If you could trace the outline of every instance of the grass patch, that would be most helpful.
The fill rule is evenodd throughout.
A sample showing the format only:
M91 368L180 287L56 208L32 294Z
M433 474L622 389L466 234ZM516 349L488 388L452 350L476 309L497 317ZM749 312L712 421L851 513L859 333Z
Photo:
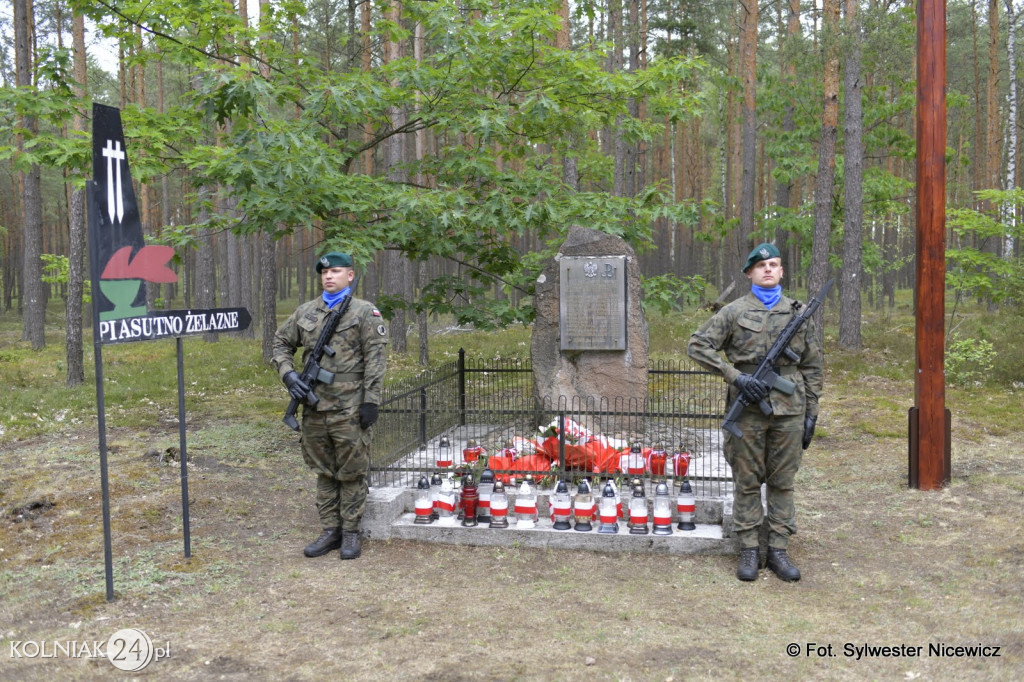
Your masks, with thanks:
M906 489L906 414L913 401L913 321L906 306L888 314L866 309L863 353L839 351L835 343L836 305L829 303L826 332L826 386L815 444L806 452L797 487L798 527L790 552L805 575L799 584L785 584L766 573L751 585L734 580L735 556L631 556L512 547L480 548L370 539L359 562L303 558L301 548L318 533L313 478L301 461L294 434L279 424L286 397L275 374L262 363L256 341L223 337L217 344L185 340L193 558L184 558L178 462L161 463L146 452L178 446L173 342L125 344L106 353L112 398L108 405L116 601L104 600L94 386L64 389L58 334L48 329L49 347L35 354L19 343L13 318L0 316L0 385L7 410L0 412L0 505L0 620L13 639L104 640L119 627L139 627L173 647L174 655L153 665L153 674L170 678L212 674L261 678L337 676L355 680L379 680L384 671L416 670L421 677L443 677L457 669L496 679L731 679L758 659L757 675L769 679L1015 679L1024 675L1018 607L1024 564L1018 511L1024 490L1022 389L997 369L980 387L951 387L946 397L953 416L953 480L943 491L923 492ZM787 642L814 642L841 650L844 642L921 645L939 641L1003 646L1003 659L846 660L786 656ZM528 357L529 329L483 334L450 328L430 337L432 363L451 361L462 346L472 358ZM653 359L681 360L690 334L709 313L691 310L649 319ZM994 345L1015 358L1024 340L1016 323L977 310L975 324L987 323ZM390 356L389 381L420 371L414 353ZM97 670L46 662L52 677L94 679ZM42 499L54 504L36 517L16 524L10 510ZM10 660L5 670L12 679L39 677L33 662ZM335 634L313 639L297 637L311 626ZM568 612L577 619L566 632L558 629ZM337 636L344 637L346 655L338 656Z

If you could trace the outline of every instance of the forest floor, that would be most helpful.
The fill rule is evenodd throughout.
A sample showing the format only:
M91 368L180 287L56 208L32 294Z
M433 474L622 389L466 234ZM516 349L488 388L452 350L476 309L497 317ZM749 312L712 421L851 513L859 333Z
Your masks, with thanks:
M125 678L96 648L124 628L146 632L158 658L133 675L163 679L309 679L332 676L347 680L627 680L758 679L1007 680L1024 678L1024 621L1021 617L1024 551L1020 514L1024 504L1024 396L1020 390L991 392L1002 409L953 409L952 482L940 491L907 489L906 408L913 403L911 384L877 377L827 377L831 392L798 479L798 533L790 551L804 576L798 583L784 583L765 570L753 584L736 581L734 556L662 556L440 545L396 540L366 542L360 560L340 562L335 554L308 560L301 550L319 532L313 505L314 479L302 463L295 436L277 422L198 418L189 423L191 558L184 558L178 463L152 455L178 444L175 427L108 430L115 600L106 601L96 429L80 424L55 429L43 437L0 443L0 679L67 679Z

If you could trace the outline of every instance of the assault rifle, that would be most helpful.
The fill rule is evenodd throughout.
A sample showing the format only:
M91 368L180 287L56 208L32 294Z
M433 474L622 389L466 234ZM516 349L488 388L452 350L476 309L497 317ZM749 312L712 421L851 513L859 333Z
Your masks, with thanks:
M800 329L815 313L823 303L835 279L828 281L818 293L803 309L798 315L794 316L779 335L766 355L761 361L751 376L788 395L792 395L796 388L794 383L779 376L777 369L777 362L782 356L793 362L799 361L800 357L788 346ZM742 438L744 434L736 422L744 408L751 404L741 392L727 411L721 428L738 438ZM774 410L766 397L757 404L765 416L772 414Z
M338 323L349 307L358 281L358 276L350 286L350 294L335 308L327 316L316 344L308 357L300 379L311 388L304 401L309 407L314 407L319 401L313 390L316 383L329 384L333 382L334 374L319 365L324 354L332 358L336 353L329 345ZM295 431L299 431L299 425L295 415L300 401L292 397L284 416L283 422Z

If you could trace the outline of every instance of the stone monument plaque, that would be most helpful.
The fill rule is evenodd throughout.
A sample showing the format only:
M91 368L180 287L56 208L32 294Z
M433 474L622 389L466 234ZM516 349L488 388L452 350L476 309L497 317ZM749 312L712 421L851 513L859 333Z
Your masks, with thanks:
M559 325L561 350L626 350L626 256L595 257L591 256L562 256L559 262Z

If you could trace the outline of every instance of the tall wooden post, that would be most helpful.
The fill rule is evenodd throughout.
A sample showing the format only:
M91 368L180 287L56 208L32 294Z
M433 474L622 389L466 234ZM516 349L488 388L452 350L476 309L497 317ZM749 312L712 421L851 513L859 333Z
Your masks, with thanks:
M945 237L946 51L945 0L918 0L917 23L918 43L916 140L917 144L916 339L915 406L909 410L909 485L926 491L939 488L950 481L950 418L945 406L944 343Z

